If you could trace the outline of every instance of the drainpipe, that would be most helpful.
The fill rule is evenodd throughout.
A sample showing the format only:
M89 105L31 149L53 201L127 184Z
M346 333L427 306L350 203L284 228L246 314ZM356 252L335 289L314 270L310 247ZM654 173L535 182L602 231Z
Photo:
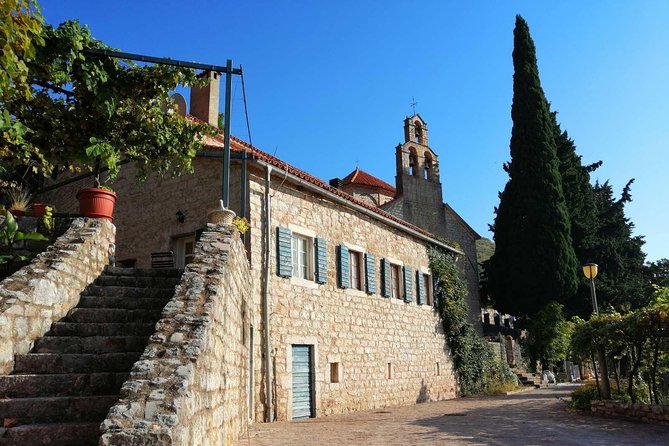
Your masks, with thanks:
M264 337L264 359L263 363L265 371L265 391L266 395L265 408L265 419L268 423L274 421L274 413L272 387L272 380L271 355L269 313L269 287L270 265L270 243L271 237L270 228L271 224L270 207L270 184L272 167L266 164L266 171L264 193L264 240L263 291L262 299L263 315Z

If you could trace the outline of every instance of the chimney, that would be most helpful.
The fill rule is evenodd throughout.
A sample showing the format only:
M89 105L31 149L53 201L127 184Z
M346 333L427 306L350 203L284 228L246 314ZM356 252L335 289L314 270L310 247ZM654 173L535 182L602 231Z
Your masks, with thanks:
M201 87L191 87L190 104L190 114L206 122L215 127L218 127L219 104L220 88L220 75L216 72L207 71L201 75L208 77L209 81L208 85Z

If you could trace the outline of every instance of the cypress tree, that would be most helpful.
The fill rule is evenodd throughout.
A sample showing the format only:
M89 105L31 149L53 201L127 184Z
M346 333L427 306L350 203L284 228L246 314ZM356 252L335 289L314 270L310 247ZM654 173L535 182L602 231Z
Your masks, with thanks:
M510 178L501 194L494 225L496 251L488 265L488 286L498 309L512 314L532 316L552 300L563 302L576 291L578 266L571 239L569 217L562 189L555 140L555 129L546 99L540 84L534 44L523 17L517 16L514 32L514 49L513 53L514 75L512 113L513 126L510 145L511 161L504 166Z

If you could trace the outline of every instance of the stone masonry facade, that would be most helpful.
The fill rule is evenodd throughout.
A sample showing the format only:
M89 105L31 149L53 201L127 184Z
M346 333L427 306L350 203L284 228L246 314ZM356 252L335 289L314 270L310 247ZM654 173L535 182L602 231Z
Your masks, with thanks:
M74 220L68 230L46 251L38 255L31 263L4 280L0 284L0 374L7 374L12 371L14 363L14 355L29 353L35 340L45 334L50 328L52 323L64 317L78 302L80 294L90 282L97 278L109 261L110 249L113 250L115 235L115 226L107 221L80 218Z
M640 421L645 423L669 425L669 405L660 405L642 404L638 403L634 404L626 403L619 401L591 401L591 411L594 415L612 418L621 418Z
M166 306L147 347L121 389L121 400L112 408L102 425L103 433L100 445L206 445L231 444L246 430L248 417L247 398L251 278L244 247L237 232L233 227L208 225L196 246L194 259L187 267L172 299Z
M449 348L445 342L440 320L431 306L417 304L415 297L411 302L381 296L380 258L391 258L395 262L428 273L429 262L425 242L311 192L282 181L280 173L271 179L271 240L269 248L273 259L269 274L271 352L273 361L276 419L283 420L292 419L291 345L311 345L313 350L313 383L315 416L409 404L456 397L457 389ZM327 240L327 284L318 284L312 280L279 277L276 273L276 227L287 227L296 233ZM341 244L375 256L376 291L370 294L360 290L339 288L337 281L336 247ZM261 172L253 170L249 178L251 217L251 259L255 299L261 295L260 283L263 275L261 234L263 227L264 184ZM262 384L258 378L256 382L256 419L261 420L264 408ZM260 350L255 352L255 376L262 377ZM340 382L332 382L331 369L333 363L338 364Z

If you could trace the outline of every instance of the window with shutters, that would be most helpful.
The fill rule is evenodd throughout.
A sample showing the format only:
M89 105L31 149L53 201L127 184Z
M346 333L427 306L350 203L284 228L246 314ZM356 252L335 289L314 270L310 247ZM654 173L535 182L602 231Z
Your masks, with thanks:
M299 285L315 287L319 284L327 284L327 240L317 237L316 233L307 229L297 227L291 224L287 227L277 227L277 274L282 277L291 278L291 282Z

